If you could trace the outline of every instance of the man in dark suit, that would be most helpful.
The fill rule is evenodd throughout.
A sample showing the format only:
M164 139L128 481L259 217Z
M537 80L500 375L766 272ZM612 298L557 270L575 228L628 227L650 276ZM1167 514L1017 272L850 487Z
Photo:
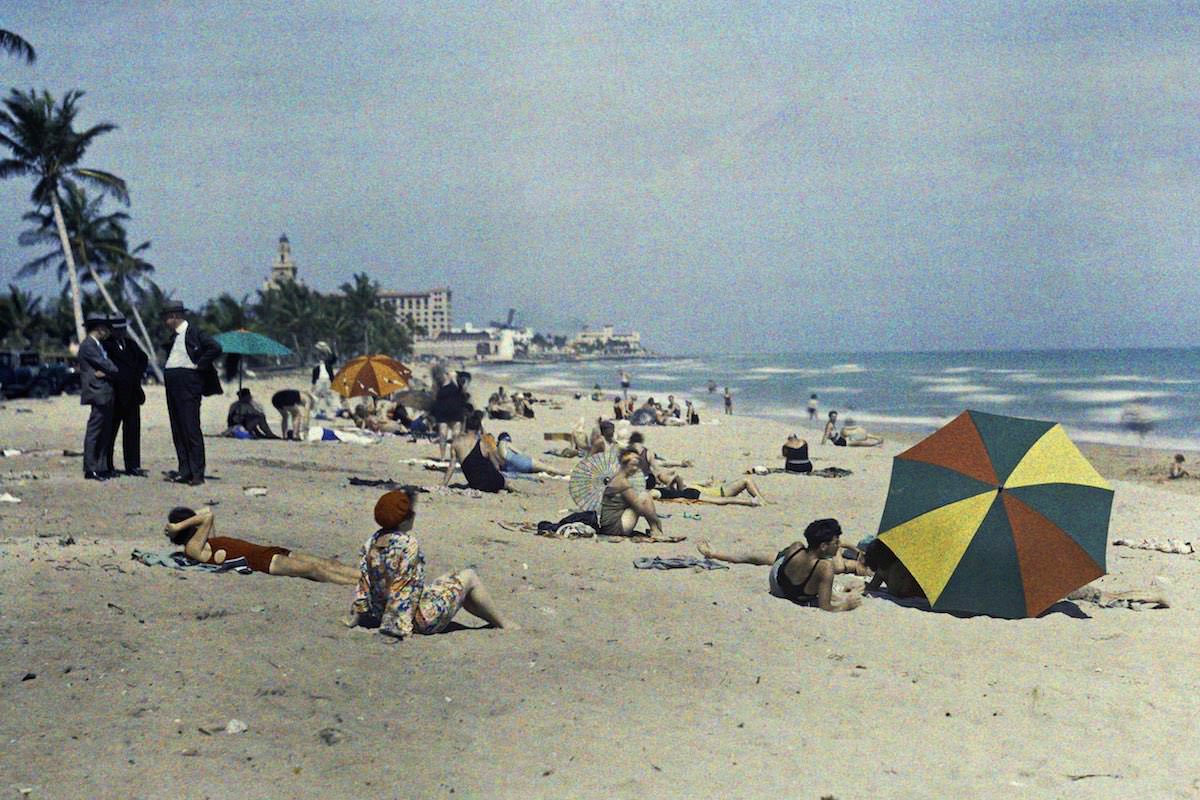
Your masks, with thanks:
M127 320L117 317L109 320L112 332L111 336L103 342L106 353L119 370L113 382L115 406L113 424L107 448L107 459L116 476L114 453L118 430L122 435L124 466L124 474L132 476L145 477L147 473L140 466L140 407L145 401L145 395L141 385L148 363L148 357L135 342L127 336Z
M91 405L91 410L85 433L83 466L85 479L102 481L108 479L112 466L108 459L108 443L114 415L114 391L112 382L120 370L106 355L102 342L110 336L108 319L93 316L85 321L86 336L79 346L78 356L81 378L80 401L82 405Z
M173 440L177 455L178 469L167 473L166 480L197 486L205 482L205 451L200 421L201 397L222 393L214 362L223 352L221 346L210 336L188 322L183 304L171 301L163 310L164 322L173 333L166 346L168 355L164 371L164 384Z

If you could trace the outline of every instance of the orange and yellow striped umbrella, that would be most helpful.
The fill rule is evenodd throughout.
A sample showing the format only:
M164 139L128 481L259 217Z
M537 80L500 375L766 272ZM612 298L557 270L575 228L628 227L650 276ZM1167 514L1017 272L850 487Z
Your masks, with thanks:
M384 355L368 355L356 358L347 363L332 380L332 389L344 397L368 396L381 397L408 388L411 370L402 363Z

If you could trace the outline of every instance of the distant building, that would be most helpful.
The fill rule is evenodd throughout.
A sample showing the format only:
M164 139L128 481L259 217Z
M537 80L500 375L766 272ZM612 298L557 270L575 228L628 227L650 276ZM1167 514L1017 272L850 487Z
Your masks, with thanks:
M445 359L496 361L512 361L515 353L513 332L509 330L471 330L442 331L436 338L428 338L415 342L413 346L413 354L418 357L433 357Z
M290 244L287 236L284 234L279 237L278 250L278 256L272 265L270 273L263 286L264 291L279 288L283 282L297 282L297 268L295 263L292 259Z
M583 330L567 343L567 347L578 352L615 354L620 353L642 353L642 348L639 333L635 331L621 334L616 333L612 325L607 325L597 330Z
M415 339L435 339L451 329L451 290L447 288L438 288L425 292L409 292L381 291L378 296L392 305L397 321L404 325L410 323L417 329L418 333Z

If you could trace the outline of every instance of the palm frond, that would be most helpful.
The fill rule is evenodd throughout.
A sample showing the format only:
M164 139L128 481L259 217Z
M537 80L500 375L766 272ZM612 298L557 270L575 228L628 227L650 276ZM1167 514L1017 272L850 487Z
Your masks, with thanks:
M36 52L30 43L18 35L10 31L0 29L0 50L7 52L25 60L29 64L33 64L36 60Z

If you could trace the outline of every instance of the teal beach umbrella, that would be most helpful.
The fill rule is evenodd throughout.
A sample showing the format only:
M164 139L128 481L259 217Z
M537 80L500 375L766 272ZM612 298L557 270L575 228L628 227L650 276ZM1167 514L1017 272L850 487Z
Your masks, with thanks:
M282 344L266 336L242 329L218 334L214 338L221 346L225 353L245 355L275 356L279 357L291 355L292 351ZM242 363L239 359L239 390L242 385Z

